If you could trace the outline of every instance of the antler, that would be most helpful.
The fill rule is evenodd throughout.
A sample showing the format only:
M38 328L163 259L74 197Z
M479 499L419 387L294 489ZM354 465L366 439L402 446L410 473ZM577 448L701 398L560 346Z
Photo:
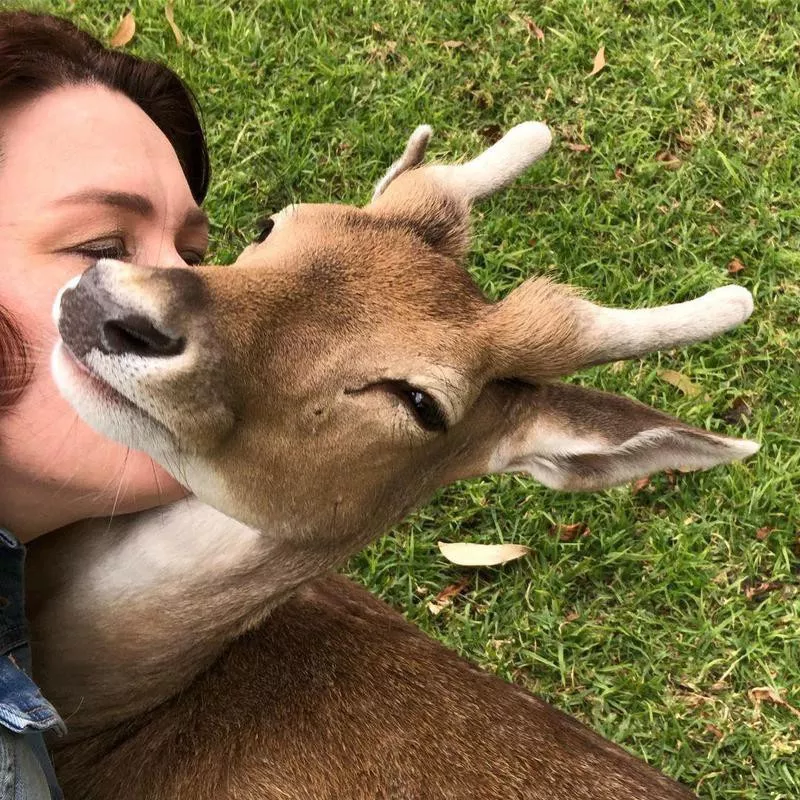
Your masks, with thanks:
M501 190L510 184L548 151L552 138L549 128L541 122L525 122L514 127L497 142L476 158L462 165L433 165L430 172L451 192L469 201L476 200Z
M721 287L693 300L654 308L626 309L603 307L581 298L569 288L541 278L531 278L489 311L489 341L494 342L494 371L497 377L544 378L562 377L582 368L612 361L640 357L652 352L680 347L712 338L739 325L749 317L753 309L753 300L749 291L737 285Z
M476 158L464 164L435 164L425 168L426 177L432 177L445 192L469 203L503 189L511 183L547 152L552 140L551 132L545 124L540 122L525 122L514 127L506 135ZM372 199L373 204L397 177L422 163L433 129L427 125L421 125L413 132L400 159L394 162L375 188Z
M651 352L685 346L712 338L737 326L746 320L753 312L753 300L749 290L737 285L730 285L713 290L694 300L648 309L622 309L601 307L584 301L581 305L586 311L582 335L586 345L585 362L579 366L588 366L616 360L635 358Z

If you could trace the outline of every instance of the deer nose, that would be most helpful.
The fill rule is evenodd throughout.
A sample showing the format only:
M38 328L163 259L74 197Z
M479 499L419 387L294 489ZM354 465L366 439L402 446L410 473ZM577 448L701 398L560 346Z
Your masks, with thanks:
M77 283L69 285L61 292L56 310L57 325L63 341L77 358L84 358L92 349L113 356L135 355L146 358L164 358L180 355L186 347L185 337L172 330L143 310L135 295L127 298L129 291L116 287L112 267L110 272L108 262L100 262L83 273Z
M141 315L133 314L119 318L103 321L101 331L101 341L105 352L118 355L133 354L145 357L166 357L178 355L185 349L185 341L183 337L173 337L158 329L152 321Z

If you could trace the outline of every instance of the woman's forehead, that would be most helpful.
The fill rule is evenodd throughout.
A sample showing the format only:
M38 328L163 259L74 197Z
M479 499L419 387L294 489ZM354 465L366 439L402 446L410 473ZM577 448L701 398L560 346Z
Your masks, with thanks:
M123 192L145 196L164 213L184 214L195 205L175 151L167 138L149 117L134 103L120 94L100 86L71 86L52 91L3 115L0 125L3 155L0 177L4 197L14 196L14 203L34 204L51 203L85 189L101 187L108 192Z

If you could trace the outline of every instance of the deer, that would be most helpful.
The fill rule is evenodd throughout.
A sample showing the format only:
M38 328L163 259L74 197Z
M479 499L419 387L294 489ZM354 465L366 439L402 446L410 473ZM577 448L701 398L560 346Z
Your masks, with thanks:
M595 492L666 468L703 469L751 456L759 444L695 428L637 401L561 381L581 369L706 340L742 324L753 311L752 295L740 286L724 286L692 300L655 308L622 309L599 306L574 289L534 275L497 302L486 298L465 269L472 204L510 185L549 149L552 134L544 123L524 122L469 162L424 163L431 128L418 127L365 206L298 204L279 211L232 265L164 269L101 259L62 289L53 309L60 336L50 362L55 382L82 418L107 436L147 453L186 486L192 495L171 506L134 515L80 522L30 546L28 603L37 680L68 723L69 735L51 742L66 800L362 800L371 799L678 800L696 796L691 791L520 687L478 669L429 637L336 568L451 481L491 473L523 473L556 490Z

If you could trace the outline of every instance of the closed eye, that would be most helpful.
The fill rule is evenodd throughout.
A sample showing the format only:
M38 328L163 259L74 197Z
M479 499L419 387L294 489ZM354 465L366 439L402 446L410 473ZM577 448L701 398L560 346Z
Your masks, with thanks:
M104 258L118 260L125 260L131 256L127 249L123 240L117 237L110 238L89 242L70 248L70 252L90 260L99 260Z
M346 389L344 394L355 395L377 390L387 392L401 400L420 427L429 432L445 433L448 429L449 421L440 403L429 393L403 380L388 380L366 385L357 389Z

